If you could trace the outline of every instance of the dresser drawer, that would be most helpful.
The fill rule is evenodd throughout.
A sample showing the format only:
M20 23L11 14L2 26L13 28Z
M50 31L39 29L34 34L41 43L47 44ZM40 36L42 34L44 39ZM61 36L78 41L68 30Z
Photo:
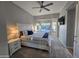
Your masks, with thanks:
M17 42L13 42L8 45L11 47L18 45L21 45L20 41L15 41Z
M15 41L11 43L9 43L9 45L10 55L11 55L19 49L21 48L21 44L19 40L18 40L16 41Z
M15 49L14 48L10 48L10 55L12 55L15 51Z
M19 46L15 46L11 48L10 49L10 55L11 55L17 51L17 50L21 48L20 44Z

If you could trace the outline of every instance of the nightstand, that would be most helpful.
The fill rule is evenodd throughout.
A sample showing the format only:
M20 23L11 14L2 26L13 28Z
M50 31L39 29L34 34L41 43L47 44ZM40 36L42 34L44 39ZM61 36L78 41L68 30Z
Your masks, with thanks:
M19 38L15 39L12 39L8 41L9 48L9 52L10 56L15 52L21 48L21 43Z

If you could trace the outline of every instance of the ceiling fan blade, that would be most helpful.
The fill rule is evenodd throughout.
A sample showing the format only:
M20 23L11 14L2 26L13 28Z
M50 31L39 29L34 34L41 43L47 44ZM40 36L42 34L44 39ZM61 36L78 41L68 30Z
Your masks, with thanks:
M43 5L44 1L38 1L38 2L41 8Z
M42 5L41 1L38 1L39 5L41 6Z
M48 8L44 8L45 10L50 11Z
M41 2L43 6L44 1L41 1Z
M47 7L48 6L53 5L53 3L49 3L49 4L43 6L43 7Z
M41 8L39 7L32 7L32 9Z

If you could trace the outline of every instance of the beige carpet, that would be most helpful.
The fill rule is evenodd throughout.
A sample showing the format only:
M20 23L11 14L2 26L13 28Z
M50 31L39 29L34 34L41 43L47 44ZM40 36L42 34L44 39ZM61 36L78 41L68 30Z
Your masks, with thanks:
M52 39L51 41L51 45L50 56L52 58L72 58L72 54L69 52L67 48L63 46L63 44L59 41L61 40L59 40L55 38L56 39Z

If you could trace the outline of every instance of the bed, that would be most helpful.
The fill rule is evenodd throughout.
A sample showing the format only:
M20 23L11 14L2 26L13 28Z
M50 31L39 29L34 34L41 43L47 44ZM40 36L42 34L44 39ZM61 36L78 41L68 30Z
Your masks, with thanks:
M50 49L49 48L48 41L48 33L42 32L36 32L32 35L30 35L30 39L28 40L26 39L22 40L22 45L30 47L35 48L46 50Z

